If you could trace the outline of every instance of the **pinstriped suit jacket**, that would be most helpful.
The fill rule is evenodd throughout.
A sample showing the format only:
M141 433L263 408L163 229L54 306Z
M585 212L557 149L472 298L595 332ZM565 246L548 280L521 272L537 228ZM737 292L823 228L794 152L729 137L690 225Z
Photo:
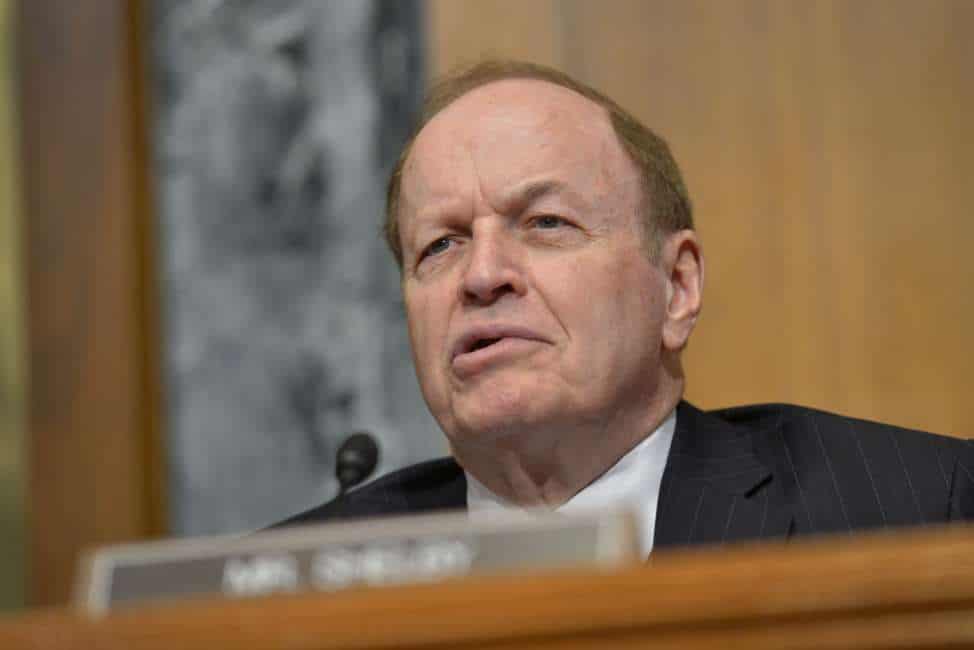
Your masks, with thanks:
M654 548L859 530L974 519L974 449L967 441L898 428L790 405L757 405L704 413L684 401L678 406L676 430L663 478L655 532ZM450 457L414 465L388 475L358 490L285 521L283 525L370 516L428 512L466 507L466 482L461 468Z

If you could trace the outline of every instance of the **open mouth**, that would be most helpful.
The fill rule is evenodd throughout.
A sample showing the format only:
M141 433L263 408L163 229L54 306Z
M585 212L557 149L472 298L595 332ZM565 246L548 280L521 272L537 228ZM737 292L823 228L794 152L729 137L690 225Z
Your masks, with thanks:
M502 338L482 338L484 339L479 339L473 343L468 352L474 352L499 342Z
M497 358L518 354L523 351L527 351L529 344L536 344L545 340L530 328L517 325L496 323L469 328L453 345L450 359L452 364L458 360L463 364L487 363L490 358L497 362ZM494 348L488 352L484 352L489 348Z
M464 336L456 345L454 354L451 360L452 370L461 381L491 368L501 367L535 353L543 342L539 336L526 328L510 327L483 328L479 331L473 331Z

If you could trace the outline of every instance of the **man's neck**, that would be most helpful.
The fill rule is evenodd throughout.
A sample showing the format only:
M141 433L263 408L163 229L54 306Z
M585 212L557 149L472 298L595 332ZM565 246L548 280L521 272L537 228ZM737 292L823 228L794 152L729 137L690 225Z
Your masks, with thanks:
M556 508L567 501L610 468L621 458L655 430L675 408L683 392L682 381L666 390L660 390L640 411L577 427L561 427L556 430L521 432L507 436L499 443L496 439L488 445L472 443L452 443L453 454L458 463L493 493L511 503L524 507Z

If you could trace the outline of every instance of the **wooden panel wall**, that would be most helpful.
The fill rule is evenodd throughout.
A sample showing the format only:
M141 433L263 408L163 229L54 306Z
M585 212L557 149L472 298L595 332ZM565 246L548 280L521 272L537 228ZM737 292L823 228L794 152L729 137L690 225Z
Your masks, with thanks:
M687 354L690 399L709 407L764 401L791 401L909 426L974 438L974 412L967 397L974 387L974 360L968 336L974 329L974 217L974 38L974 4L965 0L814 0L679 0L613 0L522 3L508 0L480 0L474 4L437 0L428 3L434 74L486 54L519 57L556 65L613 96L668 139L685 169L708 261L704 314Z
M63 603L69 593L79 550L90 545L147 536L160 528L153 444L155 385L151 304L153 296L145 174L145 137L139 96L143 75L138 47L138 5L124 0L67 3L56 0L21 0L18 4L26 270L29 303L30 365L28 424L30 435L30 599L33 604Z

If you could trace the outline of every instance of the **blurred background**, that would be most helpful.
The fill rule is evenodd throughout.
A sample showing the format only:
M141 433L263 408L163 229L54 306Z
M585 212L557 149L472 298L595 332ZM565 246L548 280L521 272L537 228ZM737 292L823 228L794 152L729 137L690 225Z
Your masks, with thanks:
M283 0L276 2L233 0L0 0L0 526L0 608L66 603L81 549L126 540L253 530L334 496L333 456L344 436L364 428L382 440L381 472L443 453L445 447L418 394L408 353L395 268L378 238L386 176L415 119L423 90L437 73L486 56L516 57L556 66L612 96L668 139L687 176L707 259L705 311L687 354L689 399L707 408L754 402L787 401L961 437L974 436L974 360L967 341L973 326L974 209L974 3L966 0Z

